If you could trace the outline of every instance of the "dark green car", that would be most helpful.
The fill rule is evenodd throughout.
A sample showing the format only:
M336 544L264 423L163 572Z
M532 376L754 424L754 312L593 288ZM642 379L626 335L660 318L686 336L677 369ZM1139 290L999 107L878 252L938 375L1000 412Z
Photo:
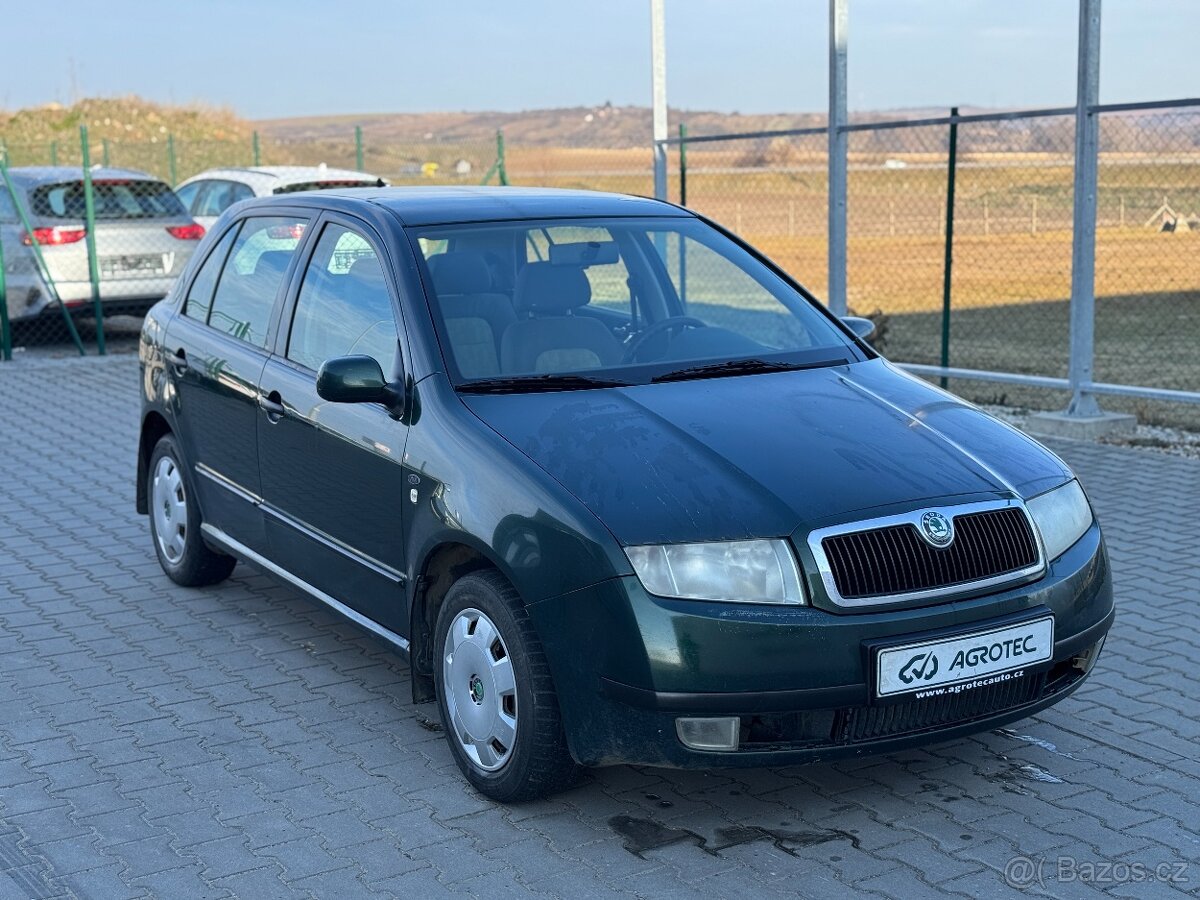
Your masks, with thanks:
M408 655L416 701L437 700L450 748L468 780L501 801L533 797L569 784L579 767L625 763L693 767L791 764L890 750L989 729L1041 710L1072 692L1092 667L1113 618L1112 579L1099 525L1075 476L1052 452L966 403L894 368L862 340L871 323L837 319L770 262L714 224L665 202L596 193L514 188L341 190L247 201L221 216L173 292L147 318L141 341L143 408L137 494L164 571L180 585L214 584L245 559L330 606Z

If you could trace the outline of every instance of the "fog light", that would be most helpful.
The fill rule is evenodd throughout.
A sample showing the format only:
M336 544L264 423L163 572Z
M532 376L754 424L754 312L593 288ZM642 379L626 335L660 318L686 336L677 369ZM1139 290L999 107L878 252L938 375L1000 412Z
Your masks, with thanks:
M676 718L677 735L683 744L691 749L711 751L736 751L739 744L740 717L718 717L716 718Z

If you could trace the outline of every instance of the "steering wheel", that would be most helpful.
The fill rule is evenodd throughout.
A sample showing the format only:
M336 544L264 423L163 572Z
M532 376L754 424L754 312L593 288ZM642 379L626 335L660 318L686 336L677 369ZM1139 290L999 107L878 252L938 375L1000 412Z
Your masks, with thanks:
M630 363L635 361L638 352L650 337L666 331L684 328L700 328L707 327L707 323L695 317L689 316L672 316L653 323L633 337L628 346L625 355L624 362Z

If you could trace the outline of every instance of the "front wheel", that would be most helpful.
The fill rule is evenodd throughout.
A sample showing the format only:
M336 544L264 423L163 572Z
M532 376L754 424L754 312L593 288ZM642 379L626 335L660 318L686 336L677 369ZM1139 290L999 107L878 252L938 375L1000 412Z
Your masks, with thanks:
M189 485L174 438L169 434L163 436L154 447L147 470L146 495L149 499L149 517L155 551L164 572L179 585L194 587L214 584L227 578L236 564L236 559L210 549L201 538L199 510L189 494Z
M578 771L567 747L557 698L542 646L515 589L496 571L469 574L453 584L439 613L436 628L436 661L434 674L444 731L460 770L475 788L492 799L505 802L535 799L571 785Z

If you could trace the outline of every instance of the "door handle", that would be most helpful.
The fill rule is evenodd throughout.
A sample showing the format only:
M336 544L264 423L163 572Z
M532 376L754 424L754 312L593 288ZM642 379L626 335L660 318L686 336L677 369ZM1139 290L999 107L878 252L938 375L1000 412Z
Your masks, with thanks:
M260 394L257 401L259 408L265 412L269 421L276 424L285 414L286 410L282 402L280 394L275 390L266 395Z
M165 362L177 375L187 370L189 364L184 350L180 348L173 354L166 356Z

